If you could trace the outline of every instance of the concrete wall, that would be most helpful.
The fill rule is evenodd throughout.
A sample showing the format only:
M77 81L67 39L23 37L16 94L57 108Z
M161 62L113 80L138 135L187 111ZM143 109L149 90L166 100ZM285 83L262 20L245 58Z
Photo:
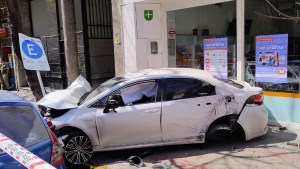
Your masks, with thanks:
M31 2L32 14L33 26L34 36L39 37L37 36L42 36L54 34L57 34L57 20L56 7L55 0L32 0ZM82 21L81 0L74 0L75 6L76 27L76 31L82 31L83 29ZM61 16L61 12L60 1L57 2L59 2L59 7L60 25L62 28Z
M56 7L55 0L32 0L31 3L32 14L33 32L33 36L36 37L50 35L57 34L57 26Z
M31 35L31 28L30 21L28 0L19 0L18 3L20 12L21 20L22 20L23 32L28 35ZM25 70L22 63L20 62L22 61L15 58L15 69L17 73L16 81L19 87L29 86L26 78Z
M29 9L29 5L28 0L20 0L18 1L19 5L19 8L22 20L23 32L28 35L31 35L31 29L30 20Z
M91 39L89 40L90 50L91 72L91 78L93 81L97 81L97 79L103 79L111 77L115 76L114 75L114 52L113 47L114 49L113 43L111 39Z
M114 46L114 54L115 70L115 74L117 75L121 75L125 73L124 67L123 48L123 44L124 42L122 38L123 37L122 26L122 14L121 1L123 0L112 0L112 4L113 28Z
M83 31L82 15L81 4L81 0L74 0L75 8L76 25L76 30L79 31Z

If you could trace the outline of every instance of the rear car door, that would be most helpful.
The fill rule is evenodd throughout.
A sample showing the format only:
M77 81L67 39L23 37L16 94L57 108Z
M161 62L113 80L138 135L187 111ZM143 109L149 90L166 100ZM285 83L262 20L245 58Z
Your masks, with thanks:
M20 145L24 147L39 157L47 162L50 162L52 145L47 131L45 125L42 121L39 116L32 107L28 106L0 105L0 132ZM5 169L10 168L17 169L21 169L25 168L24 166L5 153L0 149L0 169Z
M196 140L200 142L204 142L204 134L207 128L211 124L213 114L214 106L218 99L216 95L215 86L203 81L197 79L187 78L170 78L166 79L163 79L163 92L162 115L162 126L163 140L164 142L173 141Z
M101 146L106 147L127 146L141 144L153 143L162 142L162 138L160 122L161 110L161 80L151 80L147 81L143 81L128 85L114 92L108 96L108 101L112 98L119 98L119 107L115 109L115 113L112 109L107 113L103 113L103 109L98 109L96 117L97 121L97 128L99 133Z

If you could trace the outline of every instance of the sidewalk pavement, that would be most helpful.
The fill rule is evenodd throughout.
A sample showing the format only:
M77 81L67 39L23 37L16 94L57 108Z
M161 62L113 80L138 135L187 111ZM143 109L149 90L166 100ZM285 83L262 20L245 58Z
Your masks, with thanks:
M22 87L21 89L20 87L18 91L11 91L14 93L20 96L21 97L22 97L27 100L34 104L36 106L37 106L35 97L34 96L30 88L28 87Z

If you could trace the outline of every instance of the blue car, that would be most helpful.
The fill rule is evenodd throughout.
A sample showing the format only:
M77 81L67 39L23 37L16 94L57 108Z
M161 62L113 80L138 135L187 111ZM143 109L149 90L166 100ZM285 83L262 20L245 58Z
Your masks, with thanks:
M59 142L44 120L39 112L31 103L16 95L8 91L0 90L0 132L9 138L14 141L56 168L61 169L65 169L62 152L62 148ZM2 150L0 148L0 169L25 169L25 167Z

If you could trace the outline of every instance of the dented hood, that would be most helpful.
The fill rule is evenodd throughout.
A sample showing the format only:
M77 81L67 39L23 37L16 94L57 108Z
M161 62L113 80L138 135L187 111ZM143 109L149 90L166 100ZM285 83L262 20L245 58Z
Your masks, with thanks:
M77 77L77 78L67 89L58 91L52 92L43 97L37 104L48 108L60 110L64 109L68 109L77 108L79 104L77 104L82 96L88 92L92 90L92 88L88 81L83 77L81 75Z

